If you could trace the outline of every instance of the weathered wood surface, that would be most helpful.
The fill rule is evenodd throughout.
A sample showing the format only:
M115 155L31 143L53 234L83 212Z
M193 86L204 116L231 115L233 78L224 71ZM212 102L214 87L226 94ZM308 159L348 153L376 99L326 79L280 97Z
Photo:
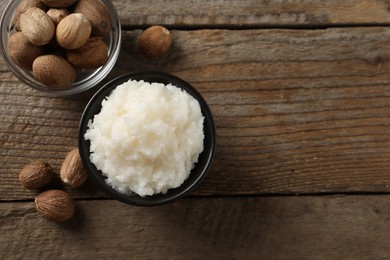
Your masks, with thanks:
M247 30L239 31L219 30L173 31L174 46L170 54L155 62L146 61L135 51L134 42L139 31L125 32L121 56L115 69L108 78L136 70L163 70L174 74L190 82L202 93L209 104L214 115L217 128L218 142L216 160L207 178L194 194L199 195L212 195L338 192L390 192L390 91L390 62L390 28L345 28L309 31L303 30ZM32 90L18 82L0 61L0 118L2 125L0 136L0 174L2 178L0 185L0 200L32 199L34 193L23 191L16 176L25 163L35 159L44 159L51 163L58 172L66 152L77 144L77 128L82 111L92 92L73 98L57 98ZM104 196L92 183L73 192L76 197L83 198Z
M18 181L19 170L31 160L42 159L52 164L56 172L55 180L49 187L68 189L61 184L58 175L61 164L67 152L77 144L77 128L82 111L91 96L102 84L84 94L66 98L59 98L35 91L20 83L9 71L0 57L0 259L273 259L390 259L389 239L390 189L390 37L390 0L248 0L186 1L170 0L156 1L114 0L124 29L122 52L115 68L105 81L127 72L143 70L163 70L187 80L203 94L214 114L218 136L217 157L207 178L191 196L168 205L152 208L134 207L110 200L92 181L70 192L77 201L77 214L71 221L61 224L46 221L35 212L33 199L37 192L24 191ZM157 61L144 60L136 51L135 43L140 29L153 24L161 24L173 29L173 46L169 54ZM349 196L262 196L280 194L318 194L322 193L343 193ZM383 194L379 195L353 196L354 192ZM0 11L8 1L0 1Z
M142 27L155 24L160 24L169 26L190 27L240 27L244 26L263 27L270 27L285 26L289 27L300 26L310 26L361 25L390 24L390 0L329 0L325 1L321 0L280 0L276 1L268 0L220 0L216 1L200 0L168 0L158 1L112 0L119 14L123 26ZM0 12L4 9L8 1L0 0Z
M117 0L113 2L117 8L123 24L131 26L159 24L190 27L197 26L207 27L224 26L232 27L249 26L263 27L276 26L329 26L351 24L359 24L370 25L375 24L390 23L390 1L386 0L349 0L345 1L333 0L328 1L316 0L304 0L306 1L290 0L273 1L267 0L246 0L242 1L226 0L211 1L203 0L188 0L184 1L176 0L152 1L121 1Z
M389 259L390 255L389 239L390 222L389 196L373 196L365 197L357 196L335 197L292 197L183 199L172 204L153 208L132 207L112 200L92 201L77 201L77 216L67 223L59 224L50 222L40 217L35 211L33 202L0 203L0 259L169 259L335 259Z

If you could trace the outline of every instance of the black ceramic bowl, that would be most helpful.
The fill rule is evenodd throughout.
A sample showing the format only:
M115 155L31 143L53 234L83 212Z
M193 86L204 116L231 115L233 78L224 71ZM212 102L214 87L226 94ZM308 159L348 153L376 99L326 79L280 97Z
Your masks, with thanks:
M96 181L110 196L124 203L141 206L154 206L164 204L170 202L186 195L196 188L204 178L213 160L216 148L216 137L215 128L211 112L207 104L201 95L189 84L181 79L169 74L160 72L142 72L138 73L132 73L121 76L104 85L91 99L85 109L81 119L79 133L79 150L82 161L90 177ZM84 135L88 128L88 121L101 111L101 102L119 85L131 79L136 80L143 80L147 82L156 82L165 84L169 83L184 90L194 97L199 102L203 116L205 117L204 124L204 150L200 155L194 169L193 168L189 176L183 184L177 188L168 190L166 194L159 194L142 197L136 194L123 194L117 191L105 182L106 177L100 172L90 160L90 142L84 139Z

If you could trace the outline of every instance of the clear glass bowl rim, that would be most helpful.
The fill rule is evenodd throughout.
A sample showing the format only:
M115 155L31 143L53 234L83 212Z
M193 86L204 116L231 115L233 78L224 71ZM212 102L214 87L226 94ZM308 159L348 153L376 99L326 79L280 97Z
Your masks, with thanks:
M6 6L0 18L1 42L0 51L6 64L12 73L23 83L37 90L60 96L72 95L83 92L94 87L104 79L113 68L119 56L121 45L121 38L122 36L120 20L117 12L111 0L99 0L107 7L112 19L112 30L110 34L109 53L109 57L107 63L101 67L93 71L86 77L74 83L71 88L59 89L49 88L35 80L31 73L24 70L14 63L11 57L9 56L7 46L8 42L9 32L13 30L12 25L14 14L17 7L22 0L10 0Z

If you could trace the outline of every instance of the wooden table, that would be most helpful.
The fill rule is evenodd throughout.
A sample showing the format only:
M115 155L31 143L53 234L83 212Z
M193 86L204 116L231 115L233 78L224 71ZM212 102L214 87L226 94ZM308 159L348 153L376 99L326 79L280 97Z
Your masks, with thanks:
M91 181L77 189L70 189L61 184L58 176L61 164L67 152L77 145L78 125L81 114L88 100L104 82L86 93L72 97L59 98L33 90L20 82L6 67L4 60L0 59L0 259L274 259L390 259L390 0L223 0L217 1L195 0L168 0L156 1L114 0L123 25L123 44L119 60L105 82L126 72L152 70L169 72L189 82L202 93L214 114L218 138L216 159L205 181L189 196L171 204L150 208L130 206L111 199ZM33 200L37 192L24 190L18 181L18 173L25 164L38 158L51 163L56 173L55 182L48 188L66 189L76 199L77 215L66 223L58 224L45 220L36 213ZM141 30L152 24L165 25L172 31L173 45L168 55L157 61L146 60L135 50L135 42ZM6 1L2 0L0 8L4 9Z

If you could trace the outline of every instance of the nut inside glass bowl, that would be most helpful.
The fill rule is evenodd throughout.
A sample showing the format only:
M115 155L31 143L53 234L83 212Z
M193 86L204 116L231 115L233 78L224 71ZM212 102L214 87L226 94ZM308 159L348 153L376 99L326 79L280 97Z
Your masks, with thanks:
M213 118L210 110L206 102L197 90L186 82L170 74L159 72L141 72L123 75L117 78L108 83L99 90L89 102L85 109L80 122L79 135L79 152L84 165L91 179L95 180L100 187L111 196L116 199L125 203L141 206L153 206L167 203L184 196L191 192L204 178L213 160L216 148L216 136ZM159 193L147 196L140 196L135 193L121 193L110 185L106 183L106 178L100 170L91 162L90 155L90 141L85 139L85 134L89 128L88 122L93 119L95 115L100 113L102 108L102 101L106 99L117 86L130 80L142 81L151 83L156 82L156 83L171 84L185 91L198 101L201 112L204 118L203 127L203 132L204 136L203 143L203 150L199 155L198 160L185 181L179 187L168 189L166 193Z
M36 80L31 71L29 71L18 66L11 57L8 50L8 42L11 35L17 32L14 23L14 18L16 9L23 0L11 0L6 7L1 17L0 23L1 37L1 46L0 48L5 61L12 73L24 83L31 87L40 91L51 93L59 96L76 94L87 90L93 87L104 79L114 66L119 55L121 42L121 28L119 19L115 8L110 0L99 0L107 9L111 17L112 23L111 29L107 35L103 37L104 42L108 45L108 59L106 63L97 69L87 69L77 70L77 77L74 83L70 87L64 88L58 88L48 87Z

